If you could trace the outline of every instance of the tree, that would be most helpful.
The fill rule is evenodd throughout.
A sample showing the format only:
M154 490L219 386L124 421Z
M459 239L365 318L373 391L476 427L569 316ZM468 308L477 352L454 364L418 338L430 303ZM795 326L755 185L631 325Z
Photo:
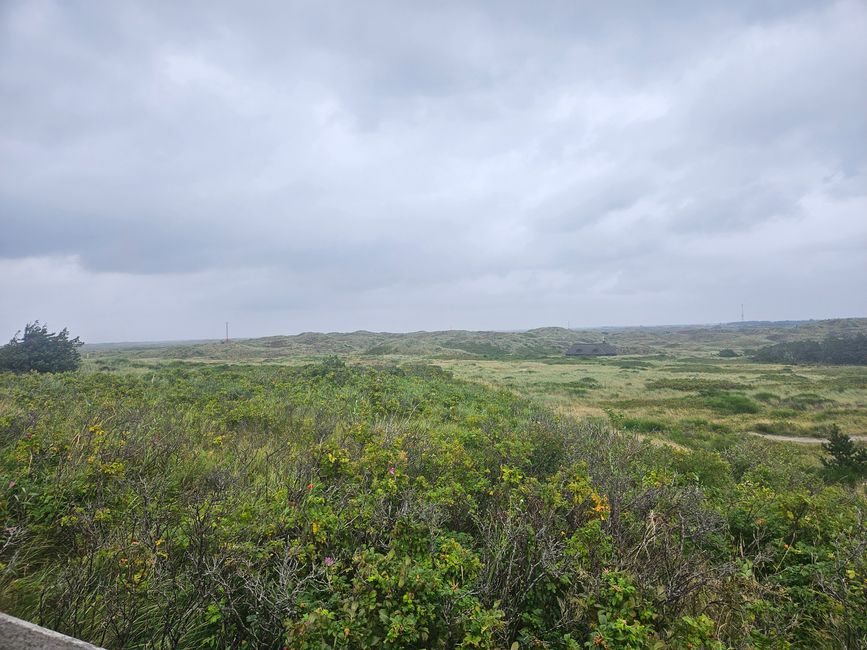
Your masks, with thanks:
M833 477L845 480L857 480L867 476L867 449L857 446L851 438L840 431L837 425L833 425L827 442L822 445L825 451L830 454L830 458L821 458L822 462L826 469L831 473Z
M37 321L25 326L24 335L20 338L18 332L8 344L0 348L0 370L10 370L16 372L27 372L32 370L40 372L61 372L77 370L81 363L81 358L78 349L83 344L78 337L70 340L67 328L57 333L50 333L46 325L42 325Z

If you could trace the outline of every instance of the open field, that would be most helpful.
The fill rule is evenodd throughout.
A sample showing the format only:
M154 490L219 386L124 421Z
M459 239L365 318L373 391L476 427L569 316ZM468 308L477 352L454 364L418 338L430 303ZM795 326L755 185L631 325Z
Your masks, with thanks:
M558 347L599 334L552 329L524 333L453 333L388 335L399 354L363 333L173 346L91 346L83 369L67 373L0 373L0 610L110 648L593 648L854 648L867 646L867 502L863 483L844 467L823 465L820 447L763 440L754 433L816 439L835 425L849 434L863 435L867 416L864 366L786 366L718 356L719 348L745 349L778 339L803 340L804 332L862 331L866 320L773 327L620 332L620 345L634 344L633 354L602 358L565 358Z
M748 432L797 437L822 437L832 422L852 435L867 435L867 390L864 367L794 367L752 363L746 360L657 355L586 359L521 361L451 360L437 362L462 378L503 386L533 398L550 407L577 416L607 417L617 427L648 435L665 437L691 447L722 448Z
M362 332L339 334L312 333L236 341L170 345L92 346L86 348L88 367L130 371L155 363L185 360L299 365L333 355L361 364L428 362L437 364L461 378L509 389L568 416L604 418L616 427L694 447L720 449L749 433L785 438L823 438L833 423L853 437L867 436L867 369L863 366L796 366L753 362L743 354L770 344L867 333L867 319L841 319L837 320L776 323L735 323L711 326L683 326L570 330L552 327L520 332L420 332L405 334ZM562 353L575 341L596 341L604 339L621 349L620 357L566 358ZM741 357L719 358L721 349L730 349Z

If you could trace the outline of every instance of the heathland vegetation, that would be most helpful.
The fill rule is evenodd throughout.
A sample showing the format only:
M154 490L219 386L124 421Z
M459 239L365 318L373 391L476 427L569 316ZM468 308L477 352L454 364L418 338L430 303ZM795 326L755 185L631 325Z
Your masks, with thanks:
M861 335L843 338L837 337L829 337L822 341L813 340L795 341L779 343L760 349L752 355L758 361L774 363L803 364L860 365L867 365L867 335Z
M601 359L566 359L561 351L574 341L603 335L555 329L513 334L321 335L174 347L84 348L84 367L73 373L0 373L0 609L111 648L453 648L855 648L867 645L867 510L858 437L867 430L867 389L864 366L790 366L757 362L743 353L776 343L859 334L865 320L770 327L689 328L606 332L607 341L638 354ZM824 448L767 441L755 433L831 438Z

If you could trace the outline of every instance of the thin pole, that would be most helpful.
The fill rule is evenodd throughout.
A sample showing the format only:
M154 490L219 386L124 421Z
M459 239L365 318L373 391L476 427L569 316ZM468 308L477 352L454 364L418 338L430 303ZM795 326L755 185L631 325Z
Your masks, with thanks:
M225 342L228 343L229 343L229 332L228 327L229 323L227 321L225 324L226 331Z

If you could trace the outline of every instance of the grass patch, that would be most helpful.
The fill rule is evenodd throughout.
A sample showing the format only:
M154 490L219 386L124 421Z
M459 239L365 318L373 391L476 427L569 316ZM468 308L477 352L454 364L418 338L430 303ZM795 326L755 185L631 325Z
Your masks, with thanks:
M804 393L788 397L780 400L780 405L786 408L796 411L820 410L835 401L831 399L814 393Z
M760 409L759 405L747 396L739 393L731 393L719 392L721 393L706 394L704 397L704 402L708 408L718 413L727 415L759 413Z
M688 420L680 423L680 425L669 432L668 437L673 441L693 449L702 449L712 451L721 451L731 448L740 442L741 436L734 433L728 426L703 420Z
M832 429L832 425L805 426L786 420L777 420L769 422L759 422L754 424L753 428L756 432L773 435L796 437L825 437L829 435Z
M763 383L772 383L792 385L793 384L809 384L814 382L810 378L806 376L795 374L789 368L773 373L765 373L761 374L756 378Z
M732 371L713 364L691 363L684 363L681 364L665 366L661 369L674 373L719 373L732 372Z
M655 380L651 380L645 383L648 389L664 389L687 392L698 391L727 390L734 390L747 388L746 384L725 380L713 380L697 378L663 378Z
M670 429L670 425L662 421L648 418L642 418L622 417L617 419L616 425L621 429L639 433L656 433L663 432Z
M862 374L837 377L823 383L830 388L837 390L850 390L867 389L867 373Z
M612 365L624 369L645 369L652 368L653 364L645 361L630 359L614 359L606 362L606 365Z

